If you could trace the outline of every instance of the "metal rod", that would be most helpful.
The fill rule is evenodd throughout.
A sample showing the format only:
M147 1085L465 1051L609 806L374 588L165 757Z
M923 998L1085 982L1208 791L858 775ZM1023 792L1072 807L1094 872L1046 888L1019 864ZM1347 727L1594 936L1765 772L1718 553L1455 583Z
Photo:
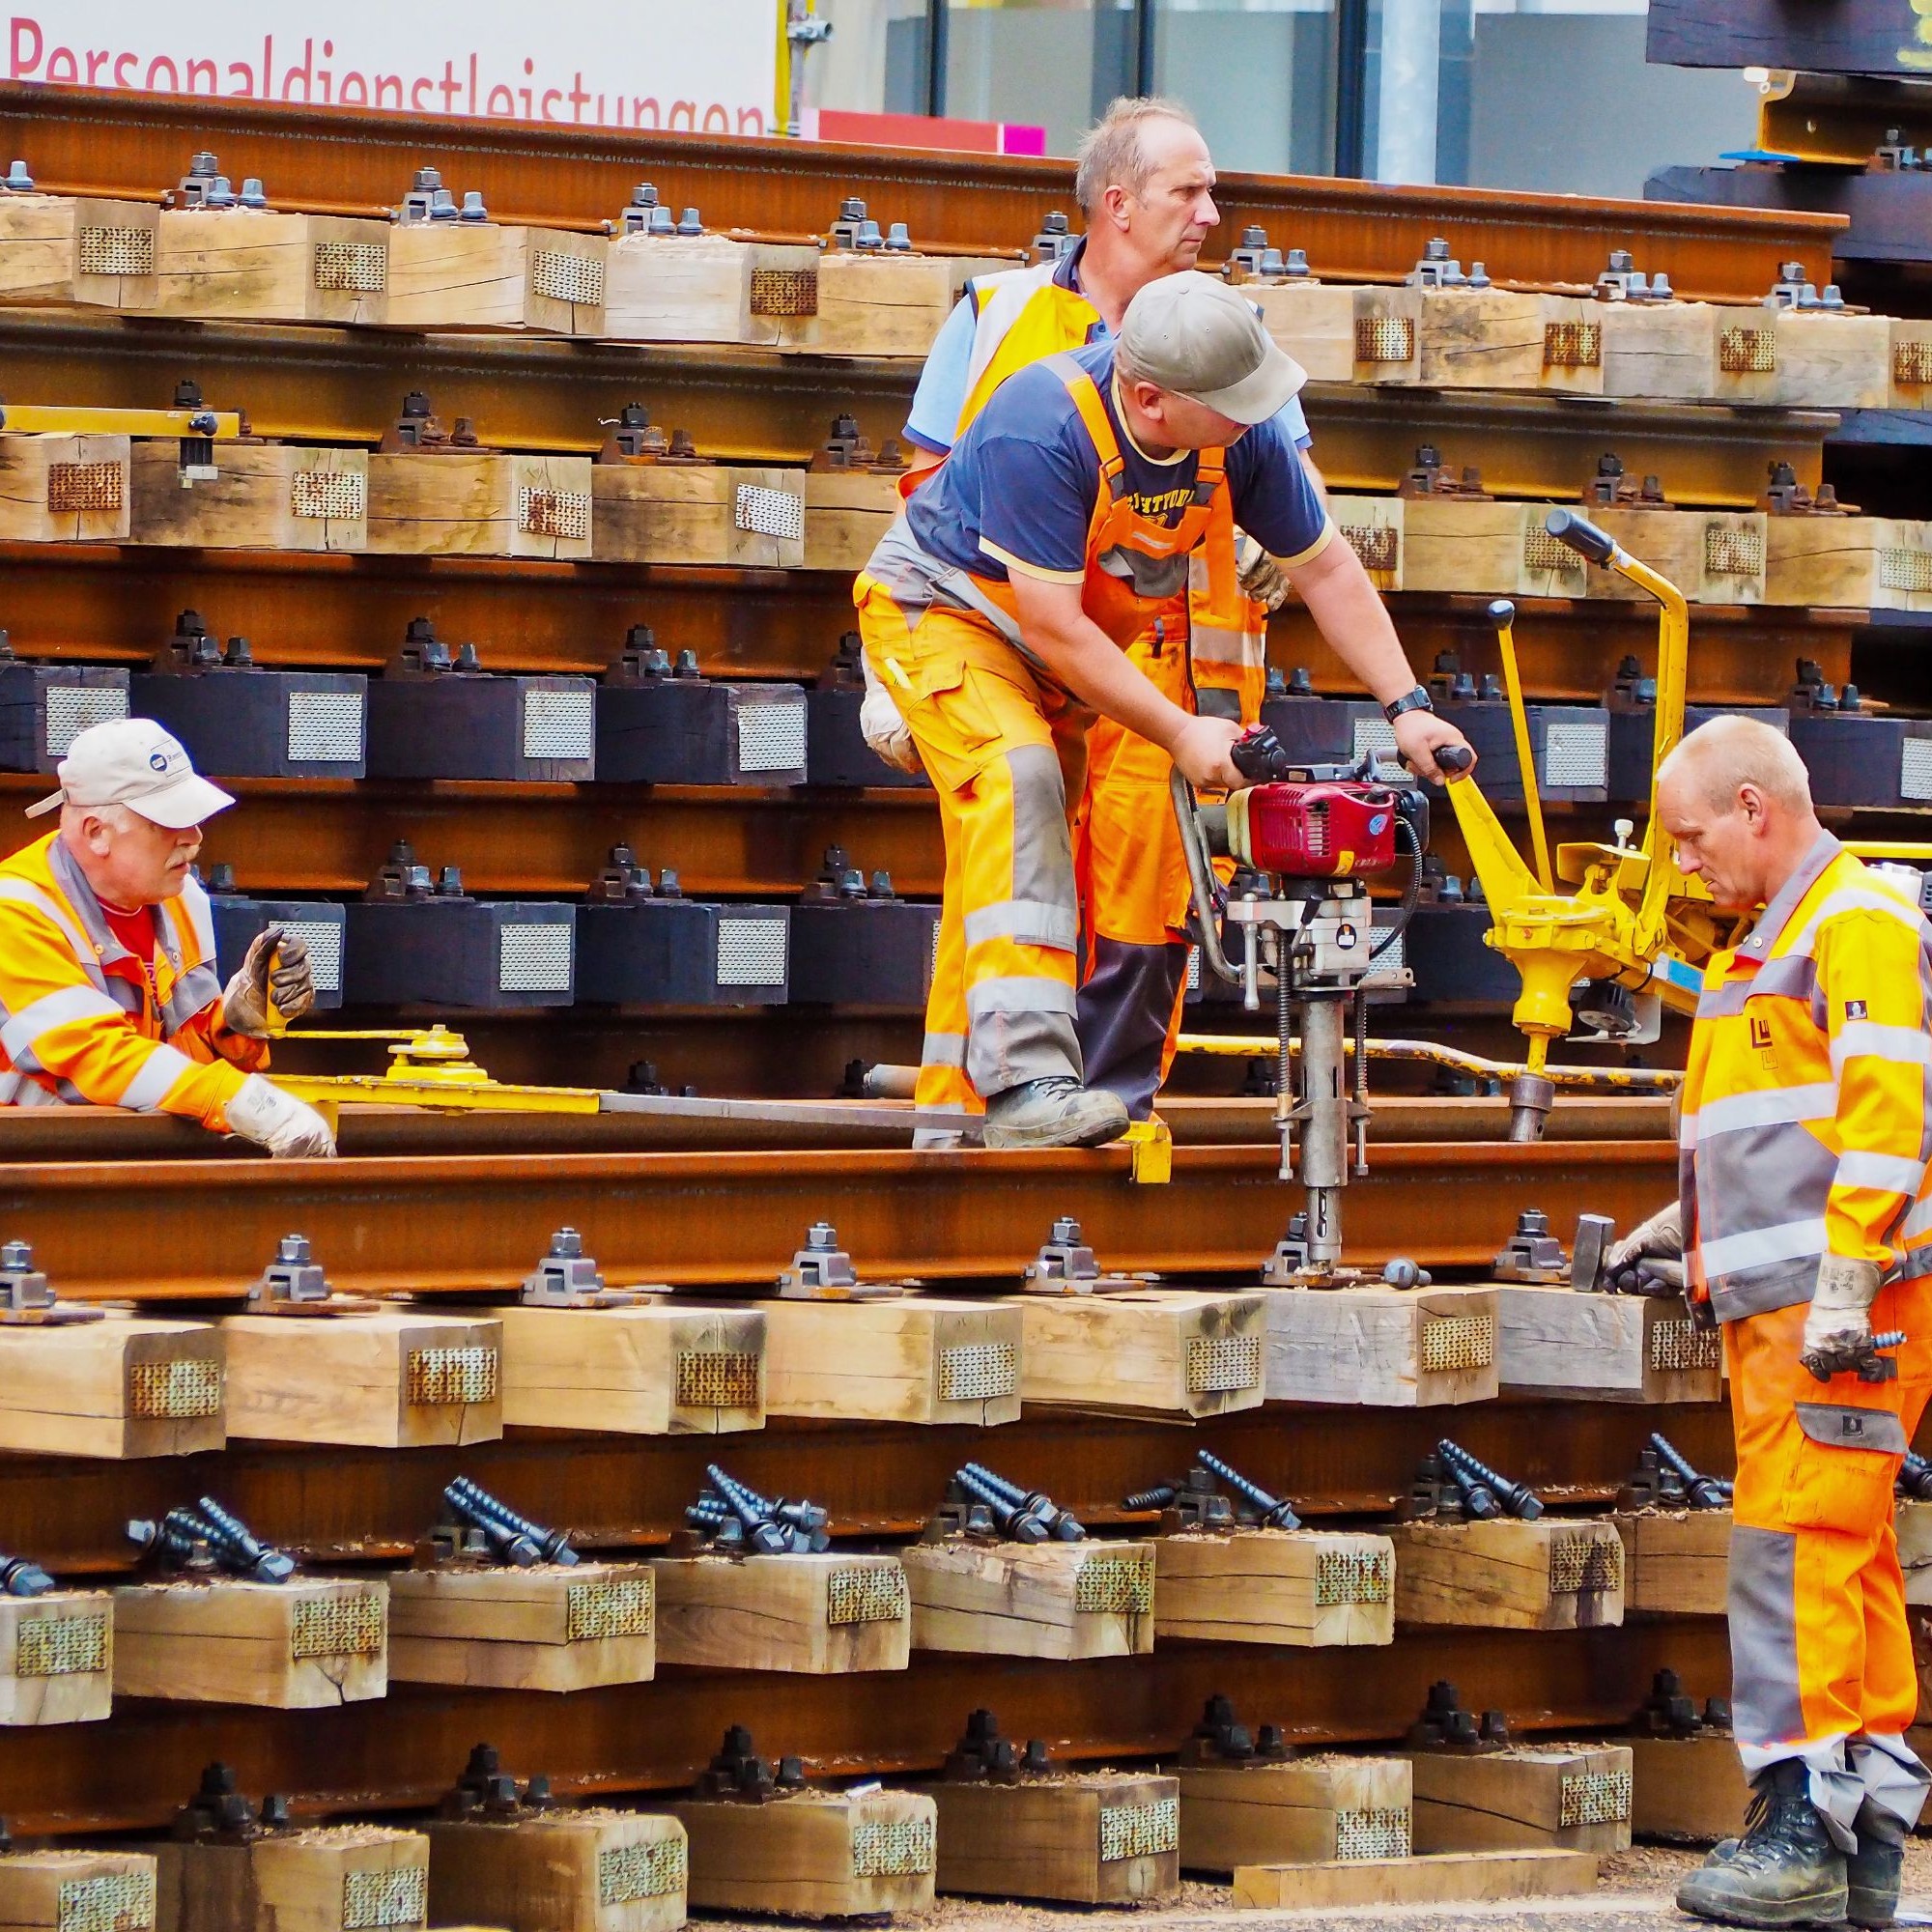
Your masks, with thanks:
M950 0L926 0L926 31L925 114L932 118L945 118L947 111L948 86L948 70L950 57Z
M1593 1091L1662 1095L1675 1092L1685 1077L1678 1069L1546 1065L1533 1069L1565 1091ZM1508 1080L1532 1069L1522 1064L1493 1060L1437 1042L1395 1037L1369 1040L1369 1059L1435 1064L1488 1078ZM1262 1035L1216 1035L1182 1033L1178 1039L1179 1050L1213 1056L1260 1059L1278 1055L1278 1041ZM1292 1049L1300 1051L1299 1038L1287 1042ZM1345 1040L1346 1050L1353 1052L1355 1041Z
M1134 0L1133 14L1134 42L1129 94L1148 95L1156 91L1157 17L1156 0Z
M1362 179L1365 168L1369 0L1337 0L1335 25L1334 174L1339 177Z

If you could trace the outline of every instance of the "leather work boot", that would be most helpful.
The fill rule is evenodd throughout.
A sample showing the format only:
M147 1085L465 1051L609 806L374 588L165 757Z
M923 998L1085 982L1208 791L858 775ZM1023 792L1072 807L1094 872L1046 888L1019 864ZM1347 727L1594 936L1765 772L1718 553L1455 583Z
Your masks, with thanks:
M1006 1090L987 1100L984 1144L987 1148L1033 1149L1101 1146L1121 1138L1130 1124L1126 1108L1118 1096L1104 1090L1088 1090L1068 1076L1039 1078Z
M1863 1928L1885 1928L1893 1925L1901 1889L1903 1851L1908 1829L1896 1816L1866 1800L1862 1803L1853 1826L1859 1848L1846 1859L1847 1893L1846 1917L1853 1925Z
M1753 1780L1754 1798L1746 1834L1726 1859L1722 1847L1682 1882L1675 1900L1681 1911L1722 1924L1768 1928L1839 1923L1847 1912L1846 1857L1834 1846L1823 1819L1809 1801L1809 1775L1802 1760L1785 1759L1766 1769Z

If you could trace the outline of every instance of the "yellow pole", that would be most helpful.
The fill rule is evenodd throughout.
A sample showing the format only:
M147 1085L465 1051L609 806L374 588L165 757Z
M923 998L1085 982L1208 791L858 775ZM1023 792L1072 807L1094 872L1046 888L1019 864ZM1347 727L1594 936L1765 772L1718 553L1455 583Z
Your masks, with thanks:
M1514 603L1500 598L1490 605L1488 613L1496 630L1511 713L1512 725L1524 793L1538 877L1545 893L1553 893L1554 888L1537 774L1534 763L1524 701L1513 636Z

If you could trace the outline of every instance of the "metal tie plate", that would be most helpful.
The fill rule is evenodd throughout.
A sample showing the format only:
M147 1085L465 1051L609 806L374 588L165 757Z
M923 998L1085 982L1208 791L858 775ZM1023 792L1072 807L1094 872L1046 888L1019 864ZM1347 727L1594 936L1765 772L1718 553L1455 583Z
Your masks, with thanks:
M313 250L312 286L321 293L379 294L386 289L387 249L385 243L338 241L317 241Z
M717 1350L681 1350L676 1357L674 1406L681 1407L734 1409L753 1409L758 1406L762 1381L762 1358L757 1352Z
M1734 375L1775 373L1777 366L1776 330L1772 327L1757 328L1735 326L1722 328L1719 341L1719 367L1722 373Z
M535 295L575 306L596 306L605 302L605 264L597 254L577 254L538 247L531 256L530 285Z
M1186 1360L1186 1387L1191 1394L1240 1392L1259 1386L1263 1374L1263 1341L1260 1335L1193 1336L1188 1339Z
M497 988L502 993L570 993L574 982L574 925L561 923L515 923L501 926L499 934Z
M1179 1851L1179 1798L1165 1797L1148 1803L1101 1806L1099 1812L1099 1856L1101 1862L1163 1856Z
M936 1846L934 1819L923 1817L895 1820L861 1820L854 1829L852 1842L854 1877L861 1878L914 1876L934 1870Z
M295 470L290 479L290 513L294 519L315 521L358 521L365 518L367 505L366 473L360 469L339 469L312 467Z
M1450 1316L1424 1315L1418 1341L1419 1365L1424 1373L1447 1373L1490 1367L1495 1359L1495 1321L1488 1314L1463 1314Z
M1622 1823L1632 1816L1633 1772L1627 1768L1562 1775L1559 1787L1559 1829Z
M642 1576L606 1577L571 1583L567 1586L566 1639L569 1643L650 1635L654 1629L654 1578L649 1573Z
M107 1613L73 1615L45 1615L24 1619L15 1626L15 1654L12 1674L26 1680L99 1672L107 1668Z
M1336 1812L1336 1861L1379 1861L1409 1858L1411 1854L1412 1812L1407 1807L1378 1807Z
M1151 1550L1128 1554L1091 1555L1082 1564L1075 1577L1074 1604L1076 1614L1144 1615L1152 1613L1154 1575Z
M77 269L81 275L127 276L147 276L156 273L156 235L153 229L101 226L82 226L77 234Z
M499 1387L499 1350L493 1346L481 1345L442 1346L412 1350L407 1358L406 1400L411 1406L461 1406L495 1401Z
M827 1573L828 1623L834 1627L901 1620L909 1615L909 1591L905 1572L896 1560L836 1568Z
M518 485L516 502L516 525L521 533L560 540L585 540L591 531L592 498L589 493L531 485Z
M409 1865L350 1870L343 1875L342 1932L372 1932L372 1928L417 1928L427 1924L427 1865Z
M1545 368L1599 368L1602 363L1602 326L1596 321L1577 320L1546 323L1543 359Z
M54 1932L152 1932L156 1917L156 1872L151 1868L60 1882L57 1893Z
M610 1907L680 1893L686 1889L688 1866L687 1841L682 1834L642 1842L606 1848L598 1853L597 1873L600 1905Z
M221 1412L224 1364L218 1357L189 1356L158 1361L136 1361L128 1366L127 1406L129 1417L161 1420L206 1419Z
M126 465L120 462L50 463L46 475L46 506L49 513L65 515L119 512L126 503Z
M386 1643L384 1602L373 1591L362 1590L348 1594L303 1598L295 1604L290 1651L292 1661L382 1655Z

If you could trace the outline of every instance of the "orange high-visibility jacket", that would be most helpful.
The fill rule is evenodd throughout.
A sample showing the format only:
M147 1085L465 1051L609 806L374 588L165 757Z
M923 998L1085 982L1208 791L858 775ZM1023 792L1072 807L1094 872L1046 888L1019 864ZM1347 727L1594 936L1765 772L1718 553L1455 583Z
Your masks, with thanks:
M152 992L101 968L128 955L107 925L97 898L55 832L0 863L0 1105L97 1104L185 1116L225 1131L225 1107L249 1072L268 1064L267 1043L231 1032L221 1020L212 916L202 886L190 878L180 897L151 908L156 933Z
M1824 835L1737 948L1715 954L1708 967L1690 1045L1680 1130L1680 1183L1690 1281L1723 1321L1809 1301L1823 1254L1875 1262L1888 1273L1911 1278L1932 1270L1932 1194L1926 1182L1932 1114L1932 929L1913 899Z

